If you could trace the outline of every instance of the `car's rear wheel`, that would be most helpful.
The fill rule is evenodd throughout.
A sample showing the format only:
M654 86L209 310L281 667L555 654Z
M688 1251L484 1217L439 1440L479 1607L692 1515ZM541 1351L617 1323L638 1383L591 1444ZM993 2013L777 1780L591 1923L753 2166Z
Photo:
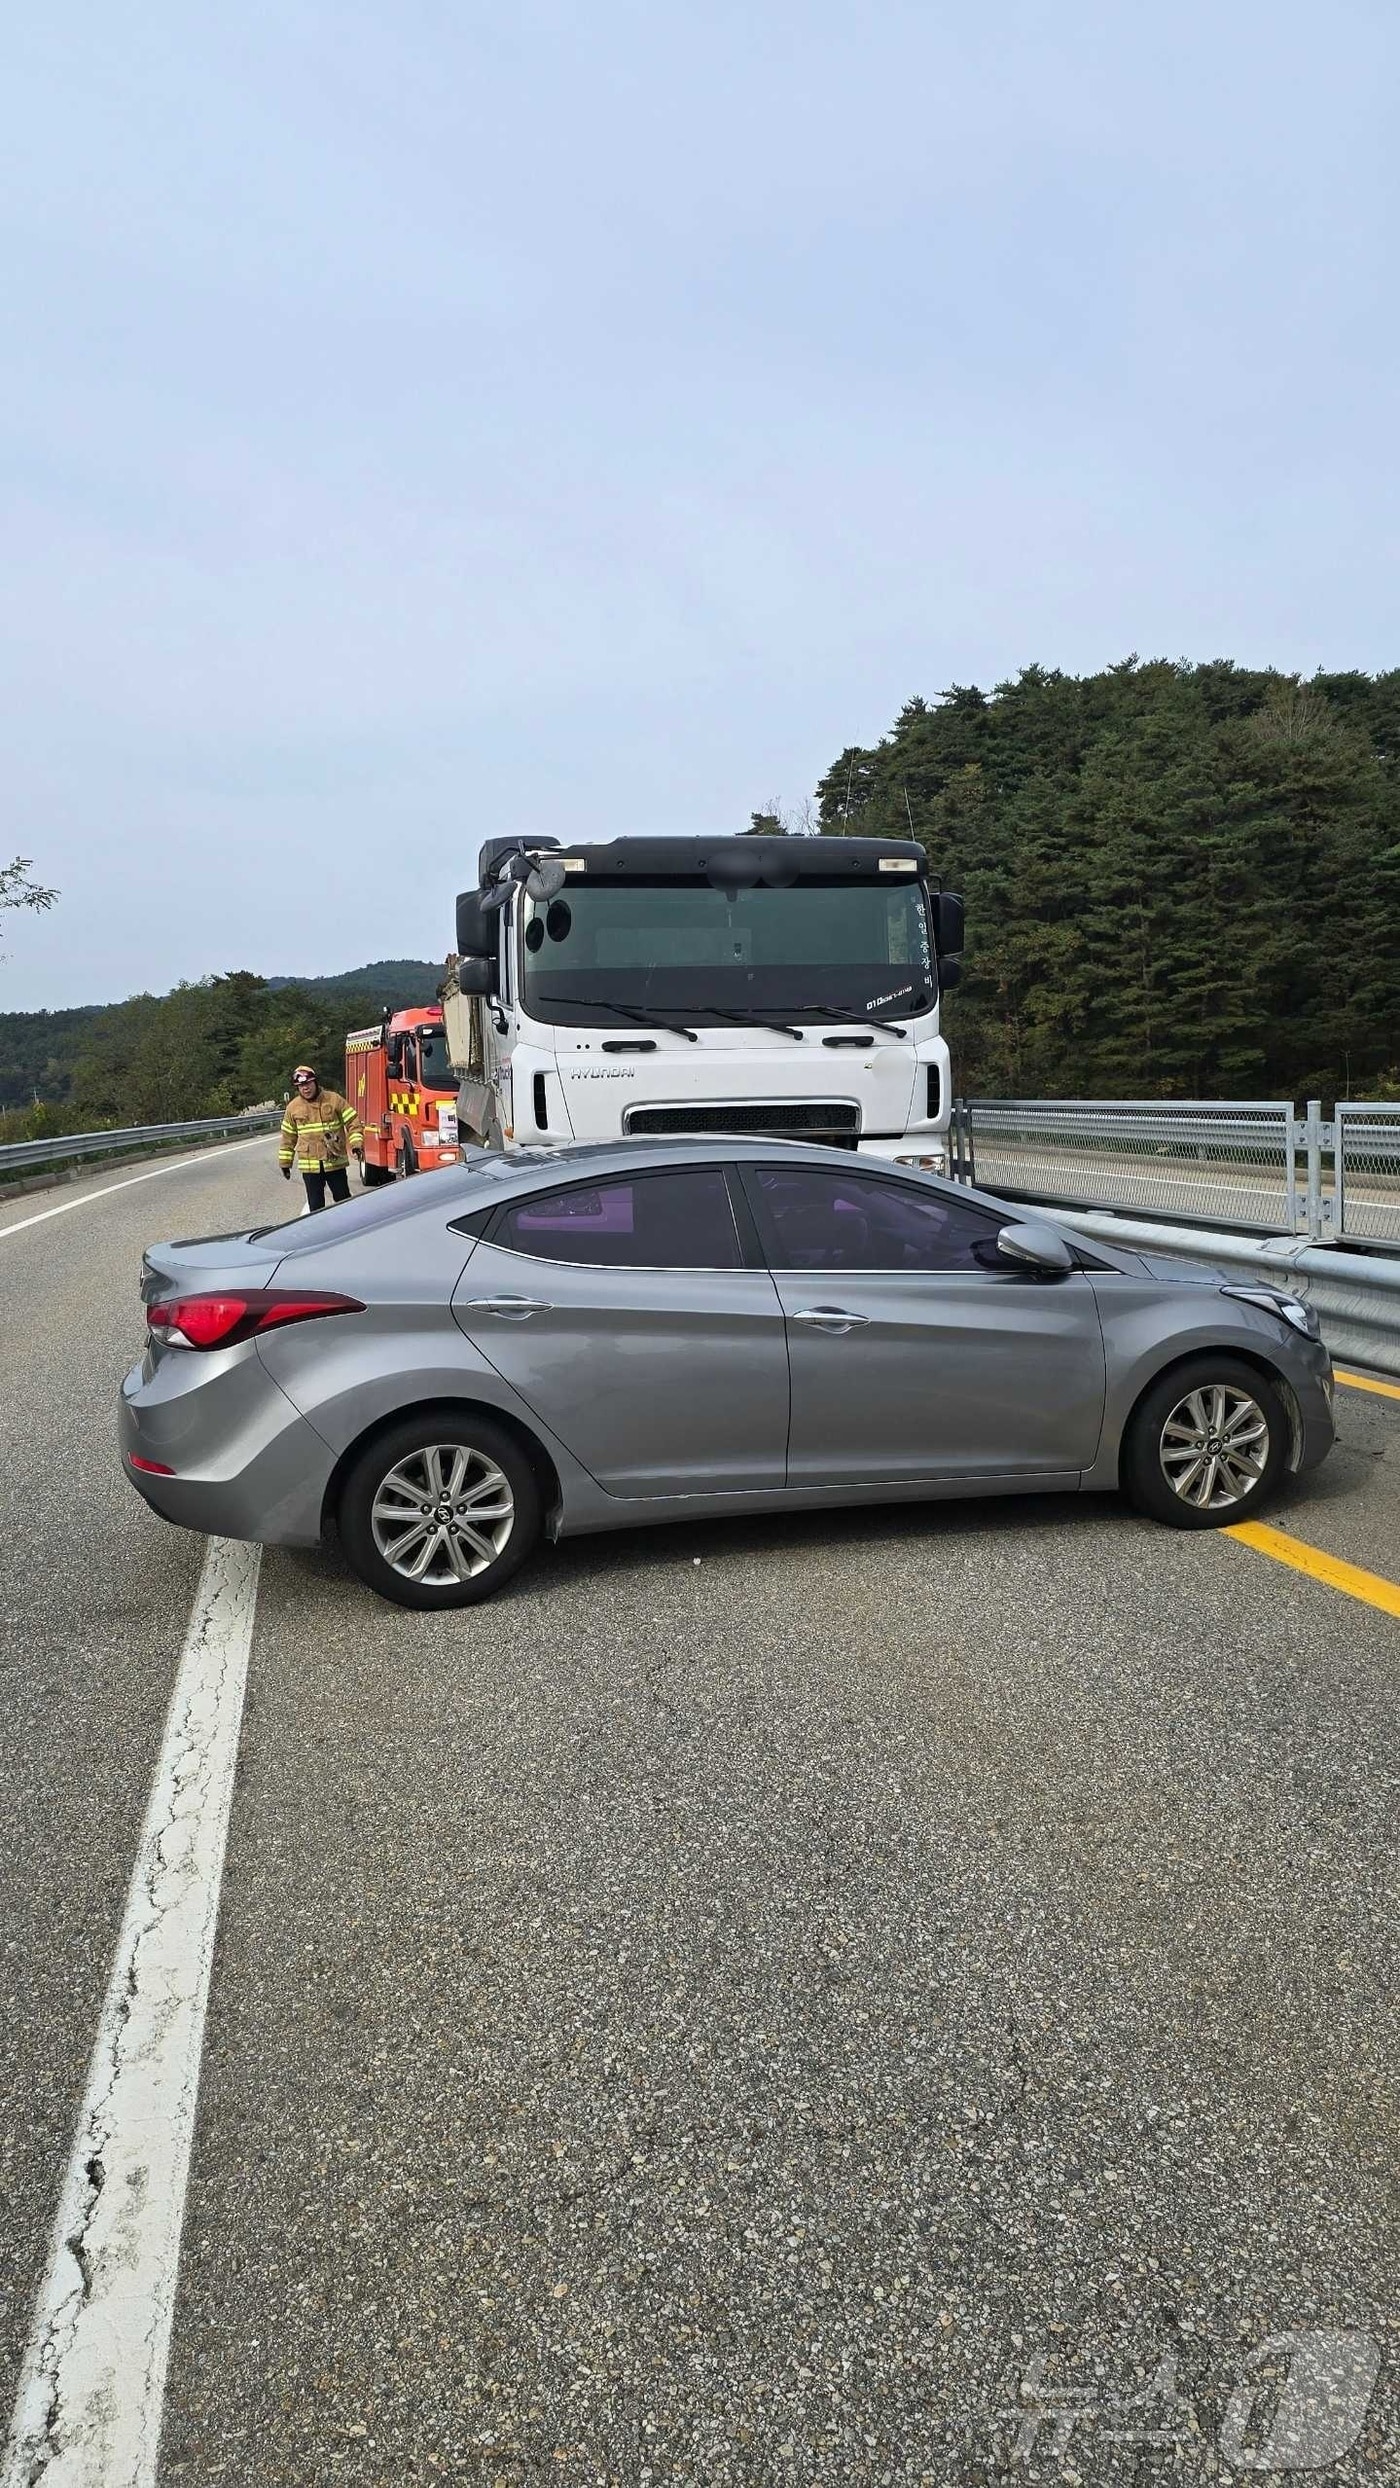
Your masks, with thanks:
M1223 1527L1252 1516L1269 1497L1285 1467L1290 1432L1280 1392L1252 1366L1231 1357L1202 1355L1171 1371L1147 1391L1133 1415L1126 1438L1122 1466L1123 1483L1138 1508L1167 1525L1183 1528Z
M429 1412L403 1421L374 1439L356 1459L345 1478L339 1505L340 1538L351 1563L368 1586L395 1603L419 1609L453 1608L486 1600L516 1572L538 1540L541 1524L539 1491L531 1465L513 1435L484 1415Z

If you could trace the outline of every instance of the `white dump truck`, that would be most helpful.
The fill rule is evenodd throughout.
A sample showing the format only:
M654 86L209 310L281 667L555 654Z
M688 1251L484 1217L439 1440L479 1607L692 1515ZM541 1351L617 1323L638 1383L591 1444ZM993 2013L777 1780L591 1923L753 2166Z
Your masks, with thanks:
M916 843L863 838L707 837L625 836L604 844L561 845L556 839L493 839L482 848L480 887L457 898L457 944L442 987L449 1057L458 1074L462 1139L498 1149L653 1135L724 1132L822 1141L898 1163L947 1167L950 1099L949 1052L939 1025L939 995L957 980L963 937L962 899L933 885L926 854Z

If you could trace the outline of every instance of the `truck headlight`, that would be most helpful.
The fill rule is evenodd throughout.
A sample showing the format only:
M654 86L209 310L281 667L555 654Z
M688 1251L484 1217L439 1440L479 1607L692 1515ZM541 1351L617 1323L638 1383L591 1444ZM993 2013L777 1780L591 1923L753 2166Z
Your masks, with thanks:
M1314 1308L1300 1299L1265 1288L1228 1287L1221 1292L1238 1300L1256 1305L1274 1314L1303 1336L1316 1342L1321 1336L1319 1318Z

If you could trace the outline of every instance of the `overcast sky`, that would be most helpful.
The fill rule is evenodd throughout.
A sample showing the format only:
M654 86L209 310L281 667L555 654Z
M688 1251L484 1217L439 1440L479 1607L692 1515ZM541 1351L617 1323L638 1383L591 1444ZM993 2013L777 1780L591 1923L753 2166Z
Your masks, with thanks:
M769 798L797 805L846 741L876 739L910 694L1003 677L1031 659L1079 671L1137 652L1372 669L1397 663L1395 200L1400 12L1391 0L1181 0L1170 10L1088 0L438 0L48 0L8 21L1 224L7 356L0 406L0 723L7 785L0 858L23 851L64 895L50 918L7 918L0 1008L109 998L230 967L326 973L382 955L442 956L483 834L740 827Z

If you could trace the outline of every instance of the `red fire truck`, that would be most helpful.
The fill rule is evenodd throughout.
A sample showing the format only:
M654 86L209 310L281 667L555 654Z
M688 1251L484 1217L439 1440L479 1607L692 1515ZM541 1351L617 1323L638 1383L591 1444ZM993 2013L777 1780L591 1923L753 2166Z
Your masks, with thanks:
M364 1131L364 1182L370 1186L458 1160L457 1075L448 1063L442 1009L428 1006L386 1013L380 1025L348 1033L345 1043L345 1095L359 1115Z

